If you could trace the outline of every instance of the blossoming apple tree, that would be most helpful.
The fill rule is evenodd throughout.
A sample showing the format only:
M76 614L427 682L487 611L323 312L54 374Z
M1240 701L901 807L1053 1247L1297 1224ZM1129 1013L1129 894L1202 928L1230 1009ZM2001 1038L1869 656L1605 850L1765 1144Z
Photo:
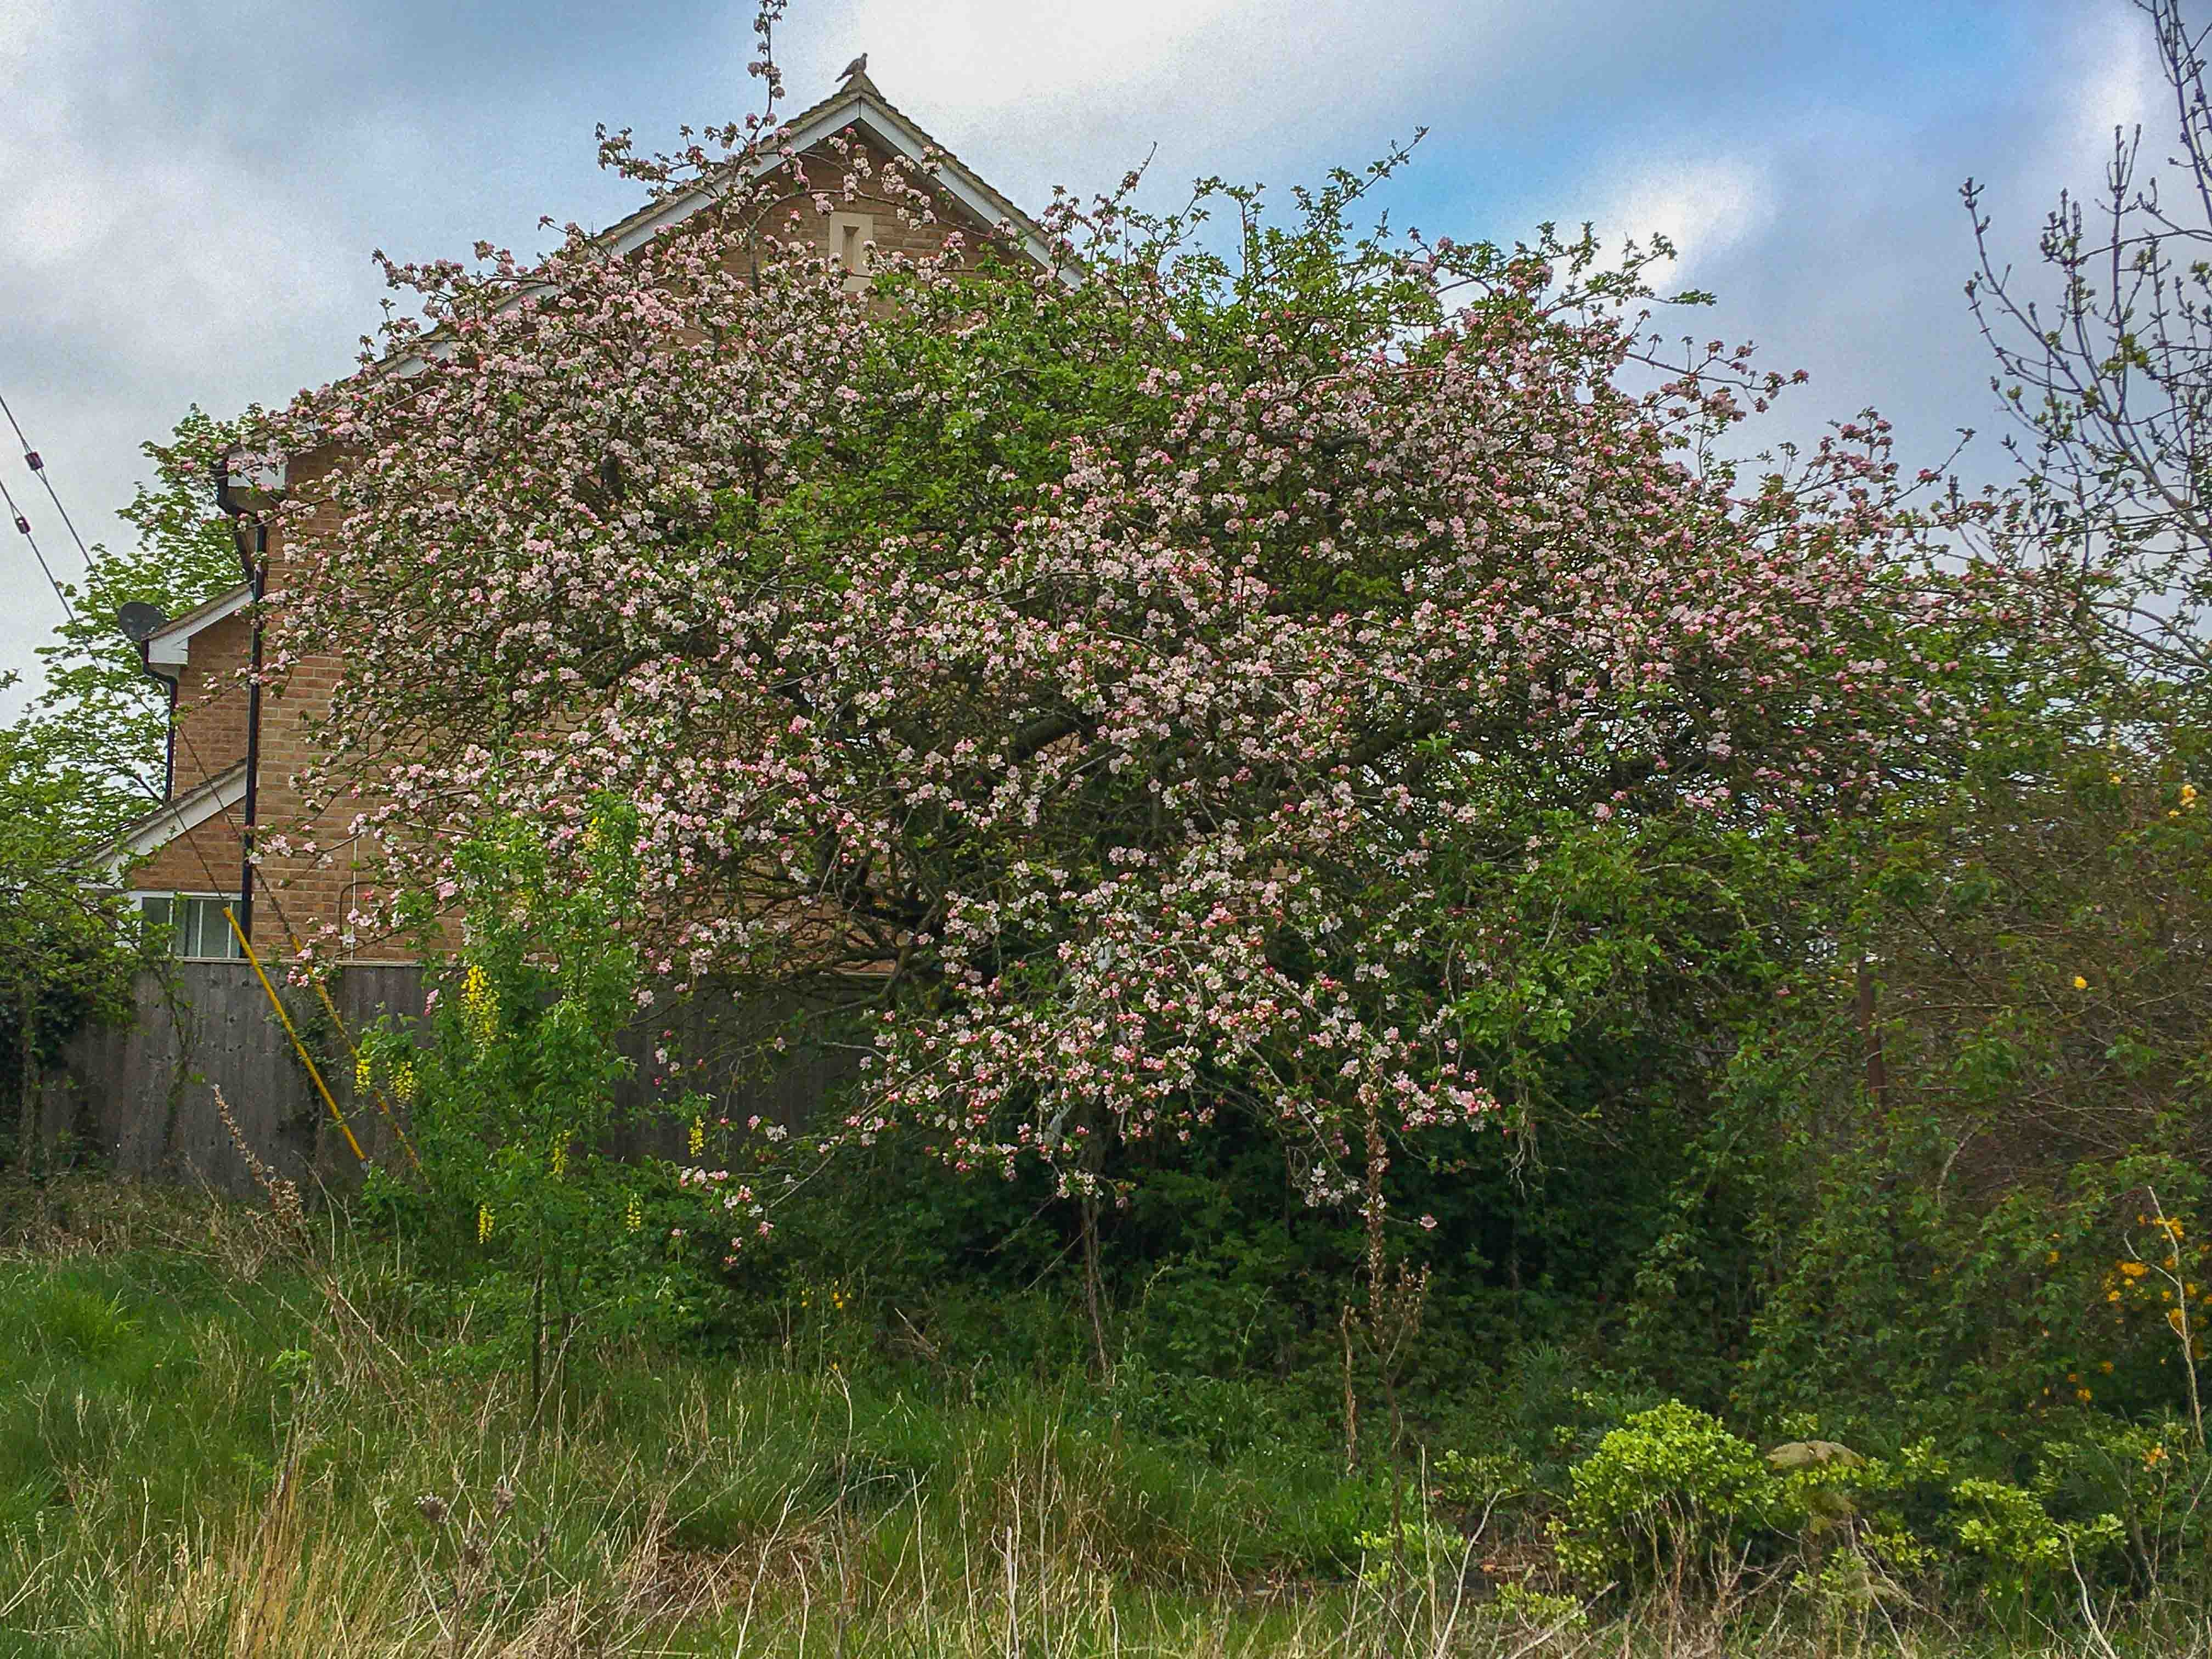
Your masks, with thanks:
M358 377L299 400L270 441L348 458L291 501L273 672L314 649L343 653L317 787L381 800L367 821L401 884L450 894L447 851L495 799L576 838L599 791L636 804L647 963L678 993L707 980L802 995L860 1022L868 1055L842 1128L862 1142L902 1127L957 1168L1005 1172L1033 1159L1091 1201L1117 1188L1126 1147L1185 1140L1226 1112L1279 1126L1316 1199L1351 1194L1382 1155L1367 1127L1401 1137L1474 1126L1492 1108L1467 1012L1510 941L1482 884L1546 836L1689 824L1778 843L1900 776L1941 722L1948 600L1911 557L1880 425L1844 428L1794 471L1743 490L1714 447L1784 384L1717 344L1662 373L1639 331L1643 259L1603 267L1589 242L1500 248L1347 228L1364 195L1404 157L1329 181L1276 224L1255 192L1207 184L1176 215L1060 197L1044 217L1056 270L990 234L948 234L942 254L879 258L868 292L854 292L806 225L862 189L930 223L941 210L927 168L888 169L846 142L746 185L709 141L651 162L611 138L607 158L663 190L712 185L719 204L626 256L574 231L542 264L481 247L477 264L389 267L420 304Z

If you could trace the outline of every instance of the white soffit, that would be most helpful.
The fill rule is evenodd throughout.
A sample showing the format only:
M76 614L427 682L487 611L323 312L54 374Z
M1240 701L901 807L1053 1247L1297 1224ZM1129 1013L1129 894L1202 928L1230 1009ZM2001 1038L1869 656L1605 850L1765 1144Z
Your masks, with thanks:
M145 642L147 664L156 670L181 667L189 661L189 641L198 632L246 608L252 602L252 583L244 583L203 605L169 622L149 635Z

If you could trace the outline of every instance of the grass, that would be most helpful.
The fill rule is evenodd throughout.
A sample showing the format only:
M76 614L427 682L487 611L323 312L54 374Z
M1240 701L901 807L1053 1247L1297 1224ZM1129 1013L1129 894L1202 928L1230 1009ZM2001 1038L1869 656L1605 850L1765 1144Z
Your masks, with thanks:
M891 1368L855 1375L779 1355L732 1361L617 1346L574 1357L538 1421L513 1379L465 1363L482 1344L422 1310L401 1256L334 1230L304 1247L254 1210L90 1182L2 1195L11 1245L0 1258L0 1656L497 1655L1495 1656L1973 1650L1942 1629L1894 1636L1880 1620L1826 1629L1727 1626L1677 1604L1561 1628L1503 1613L1463 1569L1418 1583L1362 1583L1348 1540L1376 1517L1373 1487L1347 1482L1323 1449L1261 1443L1222 1455L1124 1430L1087 1384L1005 1384L980 1397ZM2112 1659L2098 1628L2021 1646ZM2212 1653L2205 1632L2169 1630L2139 1651Z

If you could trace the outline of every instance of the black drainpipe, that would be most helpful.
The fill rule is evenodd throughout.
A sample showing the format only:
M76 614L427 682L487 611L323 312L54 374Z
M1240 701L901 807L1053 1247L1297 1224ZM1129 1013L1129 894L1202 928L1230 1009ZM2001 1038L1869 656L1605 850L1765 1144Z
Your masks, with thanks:
M256 832L264 628L262 605L265 586L267 534L265 525L257 516L254 527L255 550L250 565L252 612L250 680L249 684L240 879L240 933L249 941L252 938L254 890L254 836Z
M254 840L257 825L258 757L264 633L262 606L265 588L267 534L265 521L259 512L252 513L255 544L251 556L240 544L239 556L252 587L252 616L240 870L237 919L240 932L247 941L252 939L254 889ZM228 456L216 459L211 467L216 505L232 520L234 542L240 520L248 516L247 505L232 484Z
M167 722L165 729L165 756L162 799L166 802L173 797L173 786L176 714L179 690L178 679L153 671L150 665L150 640L143 640L138 642L142 677L164 687L167 702Z

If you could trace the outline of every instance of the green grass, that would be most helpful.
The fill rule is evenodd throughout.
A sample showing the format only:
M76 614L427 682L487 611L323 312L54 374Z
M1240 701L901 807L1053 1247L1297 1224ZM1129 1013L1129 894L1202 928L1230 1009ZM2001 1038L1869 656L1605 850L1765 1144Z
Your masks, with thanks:
M40 1195L0 1258L0 1656L479 1655L1528 1655L1742 1652L1887 1651L1884 1620L1832 1630L1722 1628L1679 1605L1548 1633L1459 1595L1457 1572L1410 1589L1362 1584L1346 1557L1354 1533L1381 1522L1376 1488L1345 1480L1328 1448L1273 1441L1224 1452L1129 1431L1089 1382L1002 1382L984 1393L887 1364L847 1371L776 1353L730 1361L619 1346L572 1356L539 1421L513 1377L480 1369L481 1334L424 1314L401 1256L334 1231L302 1252L254 1212L89 1183ZM1932 1624L1910 1639L1929 1656L1974 1646ZM2203 1632L2170 1632L2140 1651L2208 1650ZM2073 1632L2051 1650L2101 1654L2094 1632Z

